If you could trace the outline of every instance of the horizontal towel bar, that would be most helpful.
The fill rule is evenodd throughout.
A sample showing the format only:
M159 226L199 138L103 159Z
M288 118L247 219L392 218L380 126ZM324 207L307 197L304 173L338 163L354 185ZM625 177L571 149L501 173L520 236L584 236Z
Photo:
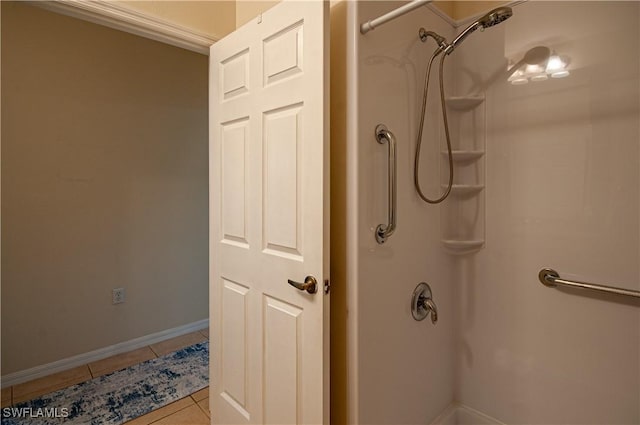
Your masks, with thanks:
M540 282L549 287L565 286L575 288L588 290L615 294L630 297L640 298L640 291L631 290L615 287L575 281L566 280L560 278L558 272L552 269L544 268L539 273L539 278Z

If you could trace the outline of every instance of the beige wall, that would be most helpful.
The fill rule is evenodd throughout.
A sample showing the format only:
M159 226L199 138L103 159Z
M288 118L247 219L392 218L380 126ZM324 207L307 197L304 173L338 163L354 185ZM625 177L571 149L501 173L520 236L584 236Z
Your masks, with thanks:
M164 1L150 0L148 1L121 1L122 4L142 12L156 16L199 31L216 38L220 38L246 23L255 17L277 4L281 0L247 0L225 1ZM435 5L454 19L459 20L488 10L506 2L494 1L443 1L434 1ZM342 0L331 0L332 5Z
M240 27L261 13L269 9L281 1L279 0L261 0L257 1L247 0L236 0L236 28Z
M330 422L334 424L347 424L349 416L348 367L347 297L348 267L347 238L347 181L347 96L348 87L347 82L347 2L341 1L333 4L330 10L331 27L330 48L330 162L331 166L330 185L331 196L330 209L330 244L331 260L330 264L331 288L330 319L330 361L331 369L330 392L331 415Z
M501 5L508 3L507 1L453 1L452 12L452 17L457 20L461 20L490 10Z
M434 1L433 4L448 15L455 20L461 20L490 10L501 5L508 3L508 1L467 1L449 0L447 1Z
M2 222L2 374L7 374L207 318L208 308L207 57L19 3L2 2L2 162L1 166ZM111 289L126 287L126 304L111 305Z
M442 11L451 17L454 17L455 14L454 9L454 1L434 1L434 3L432 3Z
M144 13L149 14L191 29L198 31L217 39L221 38L235 29L236 1L214 1L210 0L206 1L168 1L148 0L146 1L125 1L119 2L123 5Z

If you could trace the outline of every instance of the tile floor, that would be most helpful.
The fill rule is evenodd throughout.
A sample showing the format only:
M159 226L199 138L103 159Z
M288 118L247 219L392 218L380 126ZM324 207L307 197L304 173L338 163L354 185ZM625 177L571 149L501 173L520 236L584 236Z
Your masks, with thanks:
M209 339L209 330L205 329L200 331L187 334L144 347L130 352L124 353L31 381L2 389L1 398L1 407L9 406L13 403L18 403L125 368ZM128 422L127 425L181 425L185 424L194 425L202 425L209 424L209 388L207 387L189 396Z

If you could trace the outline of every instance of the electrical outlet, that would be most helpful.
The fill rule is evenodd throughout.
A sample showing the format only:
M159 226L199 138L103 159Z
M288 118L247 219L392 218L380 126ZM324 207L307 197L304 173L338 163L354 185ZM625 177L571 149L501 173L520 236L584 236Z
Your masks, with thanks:
M125 301L125 289L123 288L114 288L112 292L112 304L117 304L126 302Z

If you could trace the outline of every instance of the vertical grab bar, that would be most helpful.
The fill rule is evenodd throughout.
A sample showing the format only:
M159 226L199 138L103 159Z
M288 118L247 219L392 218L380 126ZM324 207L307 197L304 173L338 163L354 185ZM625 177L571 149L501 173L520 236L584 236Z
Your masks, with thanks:
M385 125L379 124L375 130L375 136L378 143L382 144L388 142L388 224L381 224L377 226L375 235L377 243L381 244L385 243L387 238L393 234L396 228L396 209L397 205L396 182L396 143L395 138Z

